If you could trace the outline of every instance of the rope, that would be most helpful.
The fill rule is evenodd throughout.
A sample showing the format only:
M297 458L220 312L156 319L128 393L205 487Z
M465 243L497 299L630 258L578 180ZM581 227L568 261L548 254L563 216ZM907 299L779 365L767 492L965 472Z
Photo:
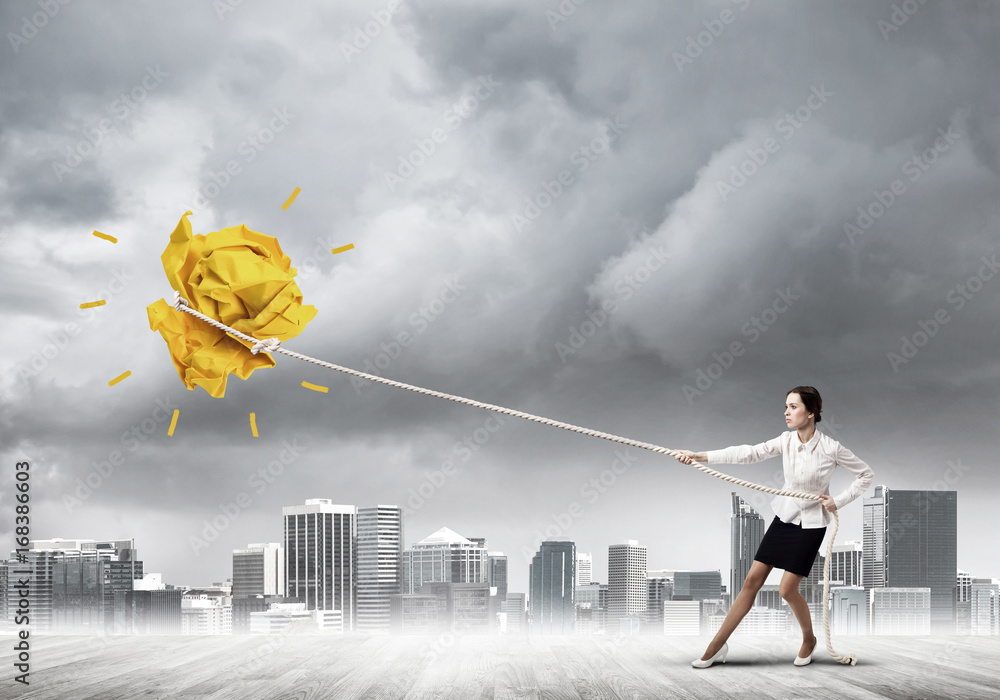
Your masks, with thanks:
M177 310L189 314L221 330L250 344L253 355L261 352L278 353L364 379L505 414L626 445L676 457L678 452L672 449L558 421L515 410L404 383L326 362L284 348L276 338L261 340L242 333L191 308L186 300L175 290L173 307ZM824 591L823 616L827 650L834 659L843 664L856 665L856 656L852 654L845 656L837 655L832 646L828 616L829 574L833 543L839 526L838 512L833 511L833 531L830 538L824 568ZM722 473L693 461L692 466L707 474L738 485L776 495L821 501L820 495L763 486Z

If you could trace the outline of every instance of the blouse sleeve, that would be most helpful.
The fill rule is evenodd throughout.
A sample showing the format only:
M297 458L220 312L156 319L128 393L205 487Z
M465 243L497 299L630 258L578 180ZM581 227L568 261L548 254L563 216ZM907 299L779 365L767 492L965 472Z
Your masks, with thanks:
M781 435L765 442L754 445L744 444L706 452L707 463L742 464L758 462L782 454L781 441Z
M866 492L872 484L874 475L869 465L857 457L848 449L838 444L836 456L836 464L842 467L856 477L849 487L835 497L834 502L838 510L853 501Z

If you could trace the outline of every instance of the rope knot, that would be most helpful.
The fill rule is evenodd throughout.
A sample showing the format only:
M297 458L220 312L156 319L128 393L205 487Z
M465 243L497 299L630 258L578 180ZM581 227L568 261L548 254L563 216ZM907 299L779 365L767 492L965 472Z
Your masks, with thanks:
M268 339L258 341L251 349L252 354L256 355L261 352L270 353L275 350L277 350L280 345L280 341L276 338L273 337Z

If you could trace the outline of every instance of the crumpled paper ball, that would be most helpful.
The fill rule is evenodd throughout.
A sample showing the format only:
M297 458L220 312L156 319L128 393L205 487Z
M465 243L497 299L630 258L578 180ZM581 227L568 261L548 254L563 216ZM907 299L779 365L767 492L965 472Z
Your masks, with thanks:
M298 335L317 312L314 306L302 304L302 294L294 280L296 273L289 257L282 252L276 238L251 230L245 225L224 228L206 235L193 235L188 210L177 225L161 258L169 282L188 302L191 308L260 341L273 337L283 342ZM162 299L147 306L150 328L161 333L166 342L175 367L188 389L200 386L216 399L224 396L228 376L231 372L245 381L256 368L274 366L275 362L268 353L251 354L251 345L188 314L178 311Z

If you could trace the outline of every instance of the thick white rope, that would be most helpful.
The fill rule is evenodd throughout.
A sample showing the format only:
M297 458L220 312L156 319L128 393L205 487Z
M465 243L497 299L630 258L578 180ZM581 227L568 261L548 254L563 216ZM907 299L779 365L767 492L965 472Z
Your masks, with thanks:
M173 306L176 310L187 313L233 336L252 344L251 350L253 354L275 352L364 379L501 413L591 436L675 457L678 454L676 450L607 433L593 430L523 412L404 383L333 364L294 352L282 347L279 340L275 338L260 340L240 332L191 308L186 300L175 290ZM827 649L831 656L840 663L856 665L856 655L841 656L833 650L828 617L829 573L833 545L839 525L839 515L835 510L832 514L833 520L833 530L830 537L824 568L823 616ZM814 500L822 500L820 495L763 486L722 473L693 461L691 465L705 473L741 486L777 495Z

